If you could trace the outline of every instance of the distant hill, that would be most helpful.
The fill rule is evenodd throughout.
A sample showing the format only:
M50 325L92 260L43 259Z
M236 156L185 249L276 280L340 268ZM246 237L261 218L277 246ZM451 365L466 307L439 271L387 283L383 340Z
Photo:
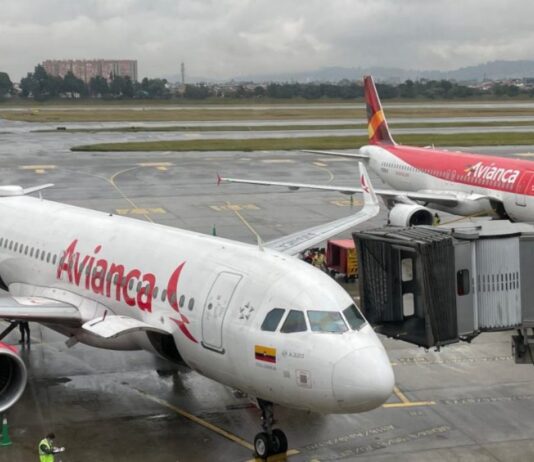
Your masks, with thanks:
M270 74L260 74L237 76L232 80L261 82L268 81L297 81L301 82L312 81L338 81L344 79L352 80L359 79L364 75L371 74L378 80L390 82L402 82L408 79L442 79L455 80L460 82L473 81L481 81L486 79L495 80L529 77L534 77L534 60L524 60L510 61L498 60L474 66L470 66L448 71L430 70L418 70L387 67L358 67L354 68L334 67L328 67L306 72Z
M380 81L395 83L403 82L408 79L414 80L423 78L428 79L442 79L455 80L459 82L466 82L481 81L485 79L496 80L530 77L534 78L534 60L517 60L513 61L497 60L478 65L470 66L448 71L404 69L391 67L356 67L352 68L340 67L328 67L302 72L239 75L225 81L232 80L238 82L287 82L291 81L304 82L320 81L337 82L344 79L353 80L358 80L364 75L370 74ZM219 82L223 80L203 77L190 77L187 82L206 82L211 83ZM174 82L178 81L180 77L176 75L167 76L169 81Z

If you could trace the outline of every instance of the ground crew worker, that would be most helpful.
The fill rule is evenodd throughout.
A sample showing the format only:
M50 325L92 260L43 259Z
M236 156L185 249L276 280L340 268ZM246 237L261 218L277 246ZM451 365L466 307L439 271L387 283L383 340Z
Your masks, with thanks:
M55 434L51 432L45 438L41 440L38 447L39 451L40 462L54 462L55 458L54 453L60 452L57 448L53 447L53 441L55 438Z
M433 225L436 226L438 226L440 224L441 220L437 212L434 215L433 221Z
M29 323L25 321L21 321L17 324L19 324L19 330L21 335L21 339L18 343L24 344L25 342L30 343L30 332Z
M316 254L313 263L314 266L324 271L326 270L326 264L325 251L324 249L320 249Z

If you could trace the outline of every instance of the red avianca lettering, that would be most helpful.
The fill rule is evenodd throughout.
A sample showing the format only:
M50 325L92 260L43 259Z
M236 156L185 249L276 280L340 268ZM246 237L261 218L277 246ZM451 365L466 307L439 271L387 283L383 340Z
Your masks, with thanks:
M57 271L57 279L61 279L64 273L70 283L89 290L98 295L102 295L120 302L122 299L128 306L136 306L145 311L151 312L153 293L156 286L156 276L152 273L143 274L138 268L127 271L123 264L109 263L105 258L97 258L103 246L97 245L93 251L93 255L86 255L82 257L76 249L78 239L71 241L60 261ZM141 291L134 290L140 280L142 284Z
M80 256L80 252L76 250L78 240L74 239L67 247L57 269L57 279L61 279L64 273L70 283L108 298L113 298L118 302L123 301L130 306L136 306L145 311L151 312L154 290L157 285L156 276L152 273L143 273L138 269L127 270L124 265L113 262L109 263L106 259L97 257L103 246L97 245L93 251L93 255ZM182 262L172 273L167 284L167 300L171 307L180 315L180 319L171 318L178 326L184 335L193 342L198 343L187 327L190 322L188 318L180 311L178 301L178 284L185 262ZM140 281L142 284L141 289L137 291L137 285Z

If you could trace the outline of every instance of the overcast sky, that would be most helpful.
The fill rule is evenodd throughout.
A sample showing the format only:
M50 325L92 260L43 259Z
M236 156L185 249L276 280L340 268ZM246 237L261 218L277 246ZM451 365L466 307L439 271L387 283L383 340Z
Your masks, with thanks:
M225 78L248 74L305 71L327 66L358 67L377 66L447 70L497 59L534 59L534 0L208 0L0 0L0 71L8 72L13 80L18 80L45 59L78 58L125 58L138 60L139 76L159 77L179 73L180 61L184 61L189 75L211 78Z

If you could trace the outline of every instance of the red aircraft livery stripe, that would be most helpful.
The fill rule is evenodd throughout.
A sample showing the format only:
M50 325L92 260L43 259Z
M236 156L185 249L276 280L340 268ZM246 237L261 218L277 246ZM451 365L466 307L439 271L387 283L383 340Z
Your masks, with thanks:
M457 152L442 151L432 149L394 145L381 145L382 148L416 169L441 179L461 184L514 193L534 196L534 189L526 176L534 176L534 163L525 160Z

